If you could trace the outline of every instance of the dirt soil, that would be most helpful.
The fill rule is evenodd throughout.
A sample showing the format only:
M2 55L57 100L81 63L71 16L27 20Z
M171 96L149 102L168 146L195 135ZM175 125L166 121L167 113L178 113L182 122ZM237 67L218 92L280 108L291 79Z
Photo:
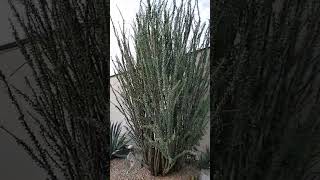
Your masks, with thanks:
M122 159L113 159L112 161L111 159L110 178L112 180L191 180L191 176L196 176L196 178L199 174L199 170L191 166L185 167L178 172L171 173L164 177L157 177L151 176L150 172L145 168L143 166L142 168L135 166L127 175L128 165L126 164L126 160Z

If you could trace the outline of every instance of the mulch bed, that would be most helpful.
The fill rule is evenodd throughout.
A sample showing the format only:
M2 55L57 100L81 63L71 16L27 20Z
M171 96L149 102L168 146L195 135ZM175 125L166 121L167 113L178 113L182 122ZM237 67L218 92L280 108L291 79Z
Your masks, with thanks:
M164 177L157 177L151 176L150 172L145 168L135 167L127 174L126 173L128 169L128 167L126 163L126 160L122 159L113 159L112 161L111 159L110 178L112 180L187 180L191 179L191 176L196 176L196 178L199 174L199 170L193 167L189 166L187 166L182 169L178 172L171 173Z

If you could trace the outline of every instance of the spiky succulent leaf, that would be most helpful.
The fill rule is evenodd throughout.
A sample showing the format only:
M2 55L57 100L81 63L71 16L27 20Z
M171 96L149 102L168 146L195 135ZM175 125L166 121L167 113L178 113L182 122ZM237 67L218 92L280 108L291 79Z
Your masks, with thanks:
M110 139L111 137L110 142L110 157L111 157L117 153L117 151L118 151L126 147L126 146L129 141L126 137L126 133L121 133L121 127L122 123L121 123L115 122L117 123L112 123L110 127L110 134L111 132Z

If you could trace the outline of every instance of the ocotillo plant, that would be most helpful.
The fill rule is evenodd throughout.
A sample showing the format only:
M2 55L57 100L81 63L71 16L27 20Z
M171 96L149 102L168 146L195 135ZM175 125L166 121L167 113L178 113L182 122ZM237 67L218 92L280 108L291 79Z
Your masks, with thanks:
M205 132L209 113L209 39L208 26L200 21L200 16L197 17L198 7L197 1L193 4L190 0L184 1L179 5L174 4L169 8L168 1L158 0L152 1L148 0L145 4L141 2L140 9L133 24L133 42L130 35L125 33L124 26L118 28L113 24L119 47L122 54L114 60L115 68L118 75L116 76L120 84L120 91L115 91L118 103L117 107L122 112L129 127L129 131L133 139L142 150L145 164L150 170L152 175L165 175L175 168L179 168L186 154L193 150Z
M320 78L319 38L320 26L319 12L320 6L319 1L313 0L298 1L284 0L276 0L272 1L266 0L258 1L250 0L248 1L234 1L226 3L219 1L214 1L213 38L213 65L222 64L223 68L212 79L212 86L214 108L213 109L215 116L212 116L212 140L211 155L213 163L214 177L221 180L235 179L240 180L282 180L286 179L297 180L319 179L320 166L319 162L320 106L319 98Z
M14 87L1 72L1 78L7 88L9 95L19 114L19 122L26 132L31 142L22 140L5 127L1 126L3 130L13 137L20 146L28 153L38 166L44 169L47 173L47 179L90 180L103 180L108 178L109 158L109 85L109 58L108 54L109 46L109 3L104 0L73 0L69 1L61 0L31 0L13 1L9 1L15 16L10 22L17 25L12 25L13 33L16 40L29 68L32 73L32 77L25 77L25 81L32 93L28 94ZM19 103L21 99L28 103L29 107L24 107ZM17 26L21 27L22 33L17 31ZM15 3L20 3L18 9Z

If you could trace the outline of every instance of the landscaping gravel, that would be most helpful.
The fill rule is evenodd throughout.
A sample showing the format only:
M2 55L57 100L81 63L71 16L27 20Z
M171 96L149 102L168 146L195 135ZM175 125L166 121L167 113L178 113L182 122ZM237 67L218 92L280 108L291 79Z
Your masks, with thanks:
M112 161L111 159L110 178L112 180L191 180L191 177L194 176L198 177L199 173L199 170L193 167L189 166L185 167L178 172L173 173L168 175L164 177L157 177L151 176L150 172L145 168L143 167L141 168L136 166L127 174L126 174L128 167L127 163L126 165L126 160L122 159L113 159Z

